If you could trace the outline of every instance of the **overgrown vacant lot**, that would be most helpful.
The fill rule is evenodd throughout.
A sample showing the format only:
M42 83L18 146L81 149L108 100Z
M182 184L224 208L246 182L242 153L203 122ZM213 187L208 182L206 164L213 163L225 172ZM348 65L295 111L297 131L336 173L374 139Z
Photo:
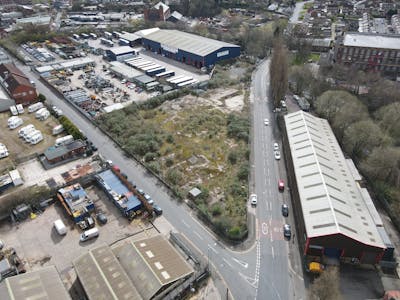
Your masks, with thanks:
M155 108L148 108L144 105L138 106L132 105L123 110L117 111L101 116L98 121L99 125L113 136L124 148L128 152L143 160L150 169L157 173L172 186L179 198L187 198L188 191L195 187L201 188L203 194L194 202L201 211L203 216L212 222L216 230L231 238L240 238L246 230L246 207L249 165L248 160L249 153L248 149L249 125L243 92L233 89L229 90L214 90L200 97L189 95L173 100L164 102Z

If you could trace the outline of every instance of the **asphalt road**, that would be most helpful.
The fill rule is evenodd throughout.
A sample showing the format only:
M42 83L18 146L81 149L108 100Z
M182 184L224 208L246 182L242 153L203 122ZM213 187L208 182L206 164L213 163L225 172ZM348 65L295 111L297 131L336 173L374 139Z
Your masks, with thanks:
M176 230L184 234L209 260L217 270L229 288L229 292L237 299L302 299L298 296L292 297L295 293L292 287L293 276L289 276L288 255L288 242L283 240L282 227L284 221L280 213L280 207L285 195L278 192L277 181L279 177L283 177L284 168L278 166L283 163L274 160L272 146L274 138L274 127L273 116L267 105L267 94L268 62L262 63L254 74L252 93L254 116L254 150L254 175L255 191L259 196L257 208L249 208L257 217L257 239L253 246L247 251L237 252L218 241L217 237L203 226L193 215L185 204L180 204L167 193L166 189L141 166L131 159L126 158L121 150L106 136L66 102L55 94L38 80L38 76L25 66L17 62L18 67L22 69L30 78L35 80L38 91L46 96L51 103L61 108L66 116L81 129L84 133L98 148L101 155L110 160L115 164L153 198L164 209L164 215ZM269 127L263 125L263 118L269 118L271 123ZM222 297L226 298L226 291L220 289Z

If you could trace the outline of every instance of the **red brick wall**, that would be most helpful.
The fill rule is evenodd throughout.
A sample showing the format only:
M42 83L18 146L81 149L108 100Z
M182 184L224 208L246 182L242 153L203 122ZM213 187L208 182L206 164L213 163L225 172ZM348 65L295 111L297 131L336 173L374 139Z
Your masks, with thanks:
M17 105L18 104L28 105L36 101L37 97L37 93L35 88L22 85L18 87L13 91L12 97L15 101Z

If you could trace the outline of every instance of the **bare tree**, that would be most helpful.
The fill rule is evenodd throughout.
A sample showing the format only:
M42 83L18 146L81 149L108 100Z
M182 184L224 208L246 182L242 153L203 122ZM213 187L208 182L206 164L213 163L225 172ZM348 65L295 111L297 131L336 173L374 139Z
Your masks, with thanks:
M286 94L288 83L288 71L287 50L283 44L281 39L277 39L274 45L272 58L270 66L270 78L271 94L275 108L279 106L280 102Z
M339 272L337 267L329 267L319 276L321 277L316 278L310 287L309 292L309 300L341 300L342 298L340 293L339 276Z
M289 77L294 84L295 82L295 93L300 94L301 94L307 89L309 89L313 80L313 76L311 71L308 65L295 65L290 68L290 72Z

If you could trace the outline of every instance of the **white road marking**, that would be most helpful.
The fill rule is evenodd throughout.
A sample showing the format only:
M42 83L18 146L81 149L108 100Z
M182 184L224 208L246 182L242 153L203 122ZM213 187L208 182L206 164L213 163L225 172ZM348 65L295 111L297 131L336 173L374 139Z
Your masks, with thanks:
M266 223L262 223L262 233L265 235L269 234L268 233L268 227Z
M242 274L243 273L239 272L239 275L251 285L252 287L257 288L258 282L255 278L252 278Z
M233 266L224 258L223 257L223 261L228 265L233 268Z
M212 250L215 254L219 254L219 252L210 245L208 243L208 248Z
M232 258L232 260L233 260L242 266L242 267L247 268L248 268L248 263L245 262L237 259L236 258Z
M189 225L183 220L180 221L187 227L190 228L190 225Z
M202 236L198 233L195 231L193 231L193 232L199 239L204 240Z
M271 250L273 260L275 257L274 252L274 248L272 245Z

